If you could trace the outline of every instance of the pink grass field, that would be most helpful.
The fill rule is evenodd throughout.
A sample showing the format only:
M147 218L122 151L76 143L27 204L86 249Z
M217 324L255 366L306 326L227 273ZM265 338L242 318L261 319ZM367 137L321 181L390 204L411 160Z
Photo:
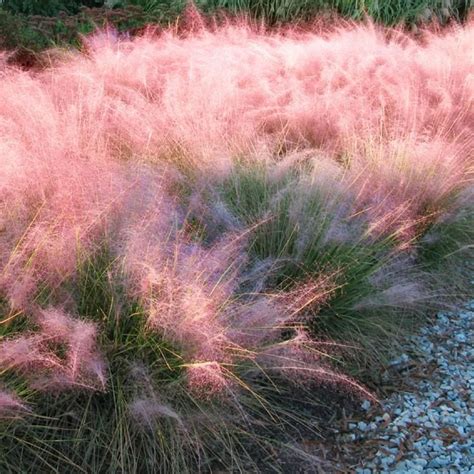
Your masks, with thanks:
M325 240L351 245L395 235L394 259L385 276L394 278L383 290L384 299L402 305L422 304L437 288L410 276L410 262L402 273L392 269L416 258L418 240L433 222L446 222L471 203L474 143L474 26L472 22L439 35L426 32L421 42L396 31L388 32L374 25L347 25L330 32L271 32L242 23L212 28L196 27L184 34L171 30L127 40L110 31L86 39L82 52L56 52L51 67L37 73L0 65L0 294L4 303L0 323L6 332L0 339L0 373L20 373L32 390L108 390L108 361L97 341L101 323L86 321L65 283L78 280L79 263L107 244L115 261L108 279L120 278L128 297L138 301L145 311L147 327L179 349L189 391L199 398L233 398L244 386L233 367L250 360L253 368L279 372L295 383L340 383L371 398L363 386L331 367L323 353L338 352L338 343L309 335L306 328L309 307L314 318L328 304L340 284L335 270L319 273L283 291L264 286L266 261L257 262L248 250L254 230L263 223L245 226L218 197L218 190L241 164L268 169L271 182L295 169L307 171L297 188L298 196L289 215L297 224L304 217L306 197L317 187L330 214L344 215L348 226L333 224ZM130 410L139 417L167 416L181 421L180 414L158 393L155 403L134 399ZM7 388L0 390L0 417L29 411L28 404ZM191 213L209 221L207 242L196 239L185 230ZM7 329L19 315L26 315L32 326L21 334L9 335ZM44 307L38 295L46 286L54 295ZM301 228L301 241L311 239L311 228ZM360 298L357 308L374 305L373 300ZM242 285L251 290L242 298ZM281 338L291 328L292 337Z

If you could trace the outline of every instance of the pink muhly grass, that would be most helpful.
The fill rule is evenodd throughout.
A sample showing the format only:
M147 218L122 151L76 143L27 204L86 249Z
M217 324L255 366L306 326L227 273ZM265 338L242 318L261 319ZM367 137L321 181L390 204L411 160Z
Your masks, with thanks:
M304 330L305 309L319 310L337 287L331 275L308 281L286 294L238 294L247 258L244 231L212 205L208 213L232 230L218 240L216 230L208 242L199 242L181 230L188 218L181 205L191 187L198 194L222 182L243 157L251 164L273 167L274 182L294 168L309 170L289 215L298 225L312 187L321 190L328 213L335 213L325 241L340 243L355 241L345 217L363 214L370 235L397 234L404 245L413 241L420 231L471 178L474 125L474 56L467 53L474 42L473 22L440 38L427 35L423 44L394 31L390 40L382 29L373 25L345 27L326 34L290 31L270 33L241 22L209 29L195 13L190 13L191 31L180 35L170 29L158 35L118 41L112 32L88 40L85 52L65 58L47 70L33 75L10 69L1 70L0 93L0 289L11 307L31 315L39 287L57 290L77 275L79 257L91 255L107 241L117 259L123 260L127 295L139 301L147 315L147 327L182 350L188 386L196 393L221 395L233 388L233 364L250 361L293 377L308 373L302 380L340 382L366 393L349 378L330 370ZM40 330L0 341L0 370L19 370L40 389L105 388L105 363L97 347L97 326L50 307L32 318ZM404 294L415 300L418 287L392 287L381 290L393 304ZM317 223L307 226L297 244L302 255ZM194 195L190 206L199 214L204 207ZM296 331L295 337L281 342L283 330ZM147 409L157 415L167 411L158 404ZM146 405L136 402L135 412L143 412ZM266 287L258 281L253 289Z
M226 373L226 371L221 364L216 361L208 361L204 362L195 362L187 366L187 385L190 391L197 397L211 399L222 396L228 395L228 394L232 387L232 378L228 376L231 372Z
M179 235L177 241L162 240L162 234L149 235L145 226L141 235L150 236L146 247L131 240L126 248L126 270L131 278L130 283L136 282L135 293L148 313L148 327L182 349L188 387L197 397L207 397L231 395L239 383L230 367L243 361L255 361L279 340L283 330L302 325L304 312L310 308L314 311L318 311L319 306L325 304L335 288L332 275L325 275L300 285L288 293L272 295L259 295L239 301L234 292L239 286L239 270L245 259L241 249L242 237L232 235L224 238L208 249ZM305 352L294 352L295 359L288 363L298 365Z
M177 422L180 426L184 426L182 418L169 404L164 402L162 397L157 394L154 385L154 381L146 367L140 364L133 364L130 368L129 372L130 382L136 394L128 406L131 417L138 423L143 426L144 425L151 429L156 421L163 418L171 419Z
M357 311L372 310L388 312L398 309L406 311L425 312L435 300L440 304L443 299L439 284L428 273L421 271L412 265L413 255L409 254L395 257L368 278L374 293L361 299L354 304L353 309ZM400 321L393 317L395 325Z
M243 25L226 27L212 31L202 30L197 34L181 38L167 32L157 37L145 37L116 44L107 43L92 49L88 58L81 57L47 74L55 87L51 92L62 101L67 95L81 93L81 100L75 94L67 99L84 103L113 105L99 119L101 135L91 129L92 145L96 137L103 143L122 143L137 154L160 157L175 143L181 143L196 159L201 170L225 170L229 165L229 147L247 149L249 144L272 138L284 129L298 141L312 145L333 149L341 146L345 137L369 130L379 131L381 122L398 132L408 127L429 134L434 124L449 124L453 136L472 131L472 113L467 105L472 101L471 60L463 54L472 42L472 28L468 26L443 38L443 48L432 37L424 47L401 35L387 43L384 33L375 27L353 27L331 33L328 37L313 34L273 35L255 32ZM438 99L441 90L446 98L443 102Z
M400 280L393 280L393 283L387 288L376 290L373 295L362 299L353 306L353 309L360 311L366 309L375 309L379 308L382 312L384 307L391 309L398 308L409 309L413 310L417 309L421 310L425 309L433 298L439 298L435 291L429 289L428 285L422 280L423 275L419 275L420 281L412 281L412 279Z
M38 316L39 331L0 341L0 370L17 372L22 374L30 381L32 386L42 390L56 389L61 390L74 386L95 389L104 389L106 384L105 369L105 364L96 347L96 328L94 324L76 320L59 309L49 309L40 312ZM65 345L65 356L57 352L61 345Z
M89 45L88 55L79 55L35 76L9 70L0 87L0 129L4 158L0 174L1 227L7 230L0 240L1 257L6 269L0 284L11 297L13 303L20 307L30 296L37 280L47 277L56 282L73 269L78 238L85 248L103 229L105 217L126 177L115 159L163 161L215 177L230 171L235 154L272 148L284 136L287 141L301 147L324 148L331 157L346 150L348 139L385 134L398 137L408 133L416 138L407 143L410 155L406 170L395 170L390 151L381 151L373 164L364 159L352 160L351 182L363 208L370 208L377 229L392 231L395 225L410 229L417 220L420 202L438 201L466 179L462 159L472 153L472 105L474 92L472 56L463 54L473 42L473 26L452 31L441 39L428 35L424 46L399 34L388 41L383 31L374 26L353 26L323 35L312 33L265 33L240 24L209 30L200 27L198 32L182 37L171 32L118 42L112 33ZM425 176L423 188L416 177ZM395 196L392 187L401 184Z
M183 421L177 412L172 409L169 405L161 403L155 398L137 398L130 403L129 408L130 414L134 420L142 426L146 426L149 428L153 428L153 423L160 419L164 418L176 421L179 425L183 426Z
M32 334L14 338L4 339L0 342L0 370L4 371L9 370L19 370L28 373L35 373L43 368L60 367L60 362L58 358L52 354L48 354L44 349L43 342L43 338L37 334Z
M105 368L105 364L100 355L96 346L97 330L96 325L92 323L76 319L57 309L50 308L41 312L39 320L43 335L46 341L54 341L56 340L67 345L66 357L62 367L63 377L62 376L63 383L77 384L104 389L106 383Z
M29 409L21 402L17 396L9 392L0 389L0 420L3 418L8 418L20 415Z
M331 366L328 348L333 350L338 348L339 344L330 342L318 342L310 338L306 331L299 329L292 338L270 344L257 355L256 362L268 375L277 374L283 375L285 379L297 386L304 386L311 387L329 385L341 386L350 391L372 400L377 401L376 397L365 387L354 379L338 371Z
M283 330L295 327L300 327L307 322L305 315L309 309L317 313L320 307L326 303L333 292L337 288L333 280L333 275L322 275L318 278L310 279L288 291L272 294L264 294L258 295L246 302L238 302L230 307L226 316L229 339L238 344L242 353L251 358L268 345L279 339Z
M149 326L162 333L164 337L179 345L188 355L212 360L221 356L223 348L229 344L226 335L226 329L220 320L222 311L233 292L236 283L235 276L242 258L239 243L227 238L216 244L210 249L204 249L198 244L185 241L181 242L157 245L146 248L129 247L126 257L131 273L139 284L138 294L149 315L148 322Z
M38 320L42 333L49 339L59 341L66 340L70 337L71 331L71 319L67 314L60 310L54 309L49 309L41 312Z
M466 185L466 181L473 178L469 155L466 149L466 143L458 144L440 139L431 139L430 142L416 141L409 139L396 140L385 143L371 143L366 139L361 149L348 157L349 169L345 179L355 196L355 208L367 214L370 218L369 233L378 234L397 232L406 241L415 236L417 231L437 217L438 213L444 212L448 201Z
M336 278L339 272L334 272L331 274L321 274L317 277L309 278L302 283L297 284L294 288L282 294L279 298L280 305L284 306L288 315L287 318L290 322L292 319L301 321L304 313L310 309L313 313L318 313L320 307L327 303L330 298L338 287L336 283Z
M11 306L23 309L39 281L47 282L52 286L57 285L75 272L79 252L84 252L92 247L92 241L97 240L106 230L106 219L113 211L121 192L116 186L120 183L114 175L113 167L87 163L75 156L70 160L59 156L49 164L46 160L38 159L32 163L25 162L8 180L5 191L7 195L6 201L9 205L2 217L6 231L0 235L0 247L3 251L1 256L3 268L0 278L0 287L10 298ZM0 194L3 191L0 183ZM100 183L97 176L101 176Z

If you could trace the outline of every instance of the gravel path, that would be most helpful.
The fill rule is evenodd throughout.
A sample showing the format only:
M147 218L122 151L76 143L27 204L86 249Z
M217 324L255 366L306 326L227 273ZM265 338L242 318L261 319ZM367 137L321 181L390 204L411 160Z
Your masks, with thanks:
M379 407L373 407L367 400L362 407L367 413L367 420L349 424L347 432L342 436L342 440L364 446L375 446L364 460L363 465L355 470L356 474L388 473L413 473L420 472L457 474L474 473L474 300L465 309L455 313L442 313L437 316L435 324L422 330L420 334L412 338L413 348L392 363L392 368L404 374L404 383L409 389L392 395L382 403L383 409L382 415Z

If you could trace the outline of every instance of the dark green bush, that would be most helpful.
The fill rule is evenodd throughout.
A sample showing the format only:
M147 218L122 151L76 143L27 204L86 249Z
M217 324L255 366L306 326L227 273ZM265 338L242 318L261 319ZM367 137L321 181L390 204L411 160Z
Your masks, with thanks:
M14 14L33 15L56 16L60 11L70 14L74 14L78 12L81 5L92 7L102 6L104 2L103 0L3 0L0 4L6 10Z

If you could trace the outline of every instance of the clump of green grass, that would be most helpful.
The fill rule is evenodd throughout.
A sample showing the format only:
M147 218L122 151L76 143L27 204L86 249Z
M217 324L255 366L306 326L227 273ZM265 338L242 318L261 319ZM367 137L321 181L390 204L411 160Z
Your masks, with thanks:
M444 282L445 294L450 296L453 301L458 301L464 299L466 295L472 294L473 288L472 280L474 249L473 245L474 239L474 209L472 205L472 190L468 189L454 199L451 212L437 216L426 230L417 243L420 264L435 280Z
M253 229L249 243L249 250L257 262L269 260L265 282L269 287L290 288L300 282L324 273L332 275L333 286L326 304L306 307L313 335L324 334L331 339L350 344L351 351L345 354L348 369L358 374L372 370L370 377L376 378L381 363L385 363L399 348L399 343L426 320L426 316L437 310L450 307L469 295L474 221L469 188L460 193L454 191L435 204L438 210L435 214L428 205L425 212L427 219L420 219L420 225L416 225L408 247L400 246L400 233L389 229L385 235L374 237L370 231L370 221L362 217L367 213L356 208L345 207L341 198L346 193L335 185L323 187L316 185L311 190L311 166L297 166L282 174L275 171L276 164L260 165L238 161L231 175L222 185L222 197L236 217ZM351 166L346 159L342 165Z
M466 263L468 266L471 262L469 256L473 251L474 232L472 224L474 220L474 209L471 202L472 198L472 191L469 189L454 200L452 211L446 215L442 214L435 219L426 230L419 242L420 250L420 257L424 264L430 268L441 270L448 260L454 261L461 271Z
M74 294L77 312L81 318L96 322L100 327L99 344L107 358L108 387L106 392L94 392L87 389L55 392L30 391L25 400L34 411L21 420L1 420L1 444L0 467L5 473L17 469L19 459L22 472L57 472L69 468L76 472L152 472L160 465L163 472L186 472L189 461L183 453L199 452L199 446L183 450L185 443L192 443L192 439L180 431L178 423L165 412L158 422L151 427L143 427L140 420L133 421L130 411L130 404L137 397L154 396L154 388L149 380L174 384L179 388L182 361L178 353L158 336L146 330L144 313L136 303L124 301L120 286L114 286L109 277L114 265L107 251L99 251L97 255L86 259L80 266L77 279L63 284ZM26 318L17 316L12 321L3 337L21 336L25 328L18 323ZM26 384L23 378L12 373L8 377L10 387L19 395L24 395ZM42 291L37 300L46 307L55 302L55 291ZM30 323L29 331L36 329Z
M249 241L249 250L257 261L270 260L268 283L287 290L302 281L324 274L331 275L333 285L325 304L306 308L313 334L318 335L324 334L334 340L350 342L356 349L351 356L361 357L367 365L367 355L383 361L390 354L390 340L396 345L401 332L411 328L415 318L430 298L419 285L416 291L408 275L411 270L423 279L421 270L405 261L395 270L400 253L397 249L397 236L391 233L376 238L370 235L368 224L350 205L344 205L342 190L334 183L324 186L313 181L311 187L311 166L292 169L277 178L264 166L243 165L238 163L230 177L222 186L222 197L231 210L248 226L255 226ZM386 354L376 348L384 340ZM390 273L382 282L380 274Z
M186 370L193 367L180 348L169 343L165 335L151 329L144 308L125 293L124 270L106 246L78 260L78 272L74 278L64 281L60 288L41 289L35 301L46 309L62 300L66 291L71 297L66 307L77 314L76 318L94 323L99 327L97 344L107 362L106 371L107 386L93 391L90 387L66 389L55 387L49 390L31 388L28 374L9 369L1 374L6 387L22 399L29 411L20 413L21 417L8 417L0 419L0 468L6 472L14 471L19 466L22 472L63 471L116 473L193 472L197 469L231 468L238 470L257 469L254 456L269 456L277 449L283 449L287 441L297 439L299 431L315 434L314 427L305 417L293 412L292 405L297 404L310 412L320 406L310 389L312 382L294 394L291 383L279 376L278 365L296 364L294 370L303 369L282 353L282 360L274 359L276 367L266 372L248 358L228 366L238 387L231 399L214 397L212 385L197 393L190 388ZM34 333L39 329L29 316L19 314L11 317L11 324L1 326L1 341ZM294 452L298 456L305 457L304 453ZM292 434L288 439L289 426Z

